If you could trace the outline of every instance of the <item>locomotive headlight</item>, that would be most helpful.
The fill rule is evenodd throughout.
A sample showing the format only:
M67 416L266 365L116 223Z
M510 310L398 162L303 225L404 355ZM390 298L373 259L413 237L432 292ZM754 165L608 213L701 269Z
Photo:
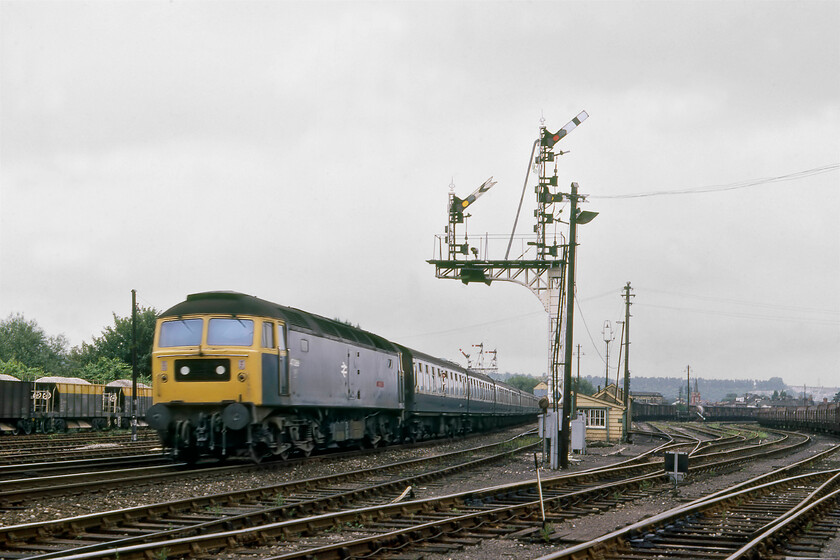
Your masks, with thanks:
M247 373L243 372L240 372L238 375L238 380L241 382L245 382L247 378Z
M182 366L180 369L180 374L185 376L189 374L190 373L190 369L189 366Z
M158 378L162 383L166 383L168 380L168 376L165 374L161 374Z
M218 375L224 375L226 372L226 368L222 365L218 365L215 370Z

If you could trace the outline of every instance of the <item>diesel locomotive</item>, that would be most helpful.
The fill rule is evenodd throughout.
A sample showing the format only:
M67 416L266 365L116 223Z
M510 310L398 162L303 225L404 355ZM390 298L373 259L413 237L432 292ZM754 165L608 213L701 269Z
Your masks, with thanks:
M452 362L410 349L348 324L236 292L206 292L195 294L161 314L157 321L152 359L154 403L146 415L148 424L159 432L163 445L185 461L204 456L250 455L256 461L268 456L288 457L292 453L308 455L315 449L363 444L374 445L475 432L535 419L539 411L536 397Z

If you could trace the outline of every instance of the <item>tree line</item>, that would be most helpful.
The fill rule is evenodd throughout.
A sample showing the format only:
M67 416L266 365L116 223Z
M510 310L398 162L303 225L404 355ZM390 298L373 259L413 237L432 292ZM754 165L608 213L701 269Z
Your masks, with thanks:
M91 341L71 348L67 339L63 334L50 336L38 324L36 320L26 318L21 314L11 314L0 323L0 373L13 376L23 381L31 381L44 376L78 377L94 383L105 383L118 379L132 378L132 317L119 317L115 312L113 316L114 323L106 327L99 336L94 336ZM153 308L141 307L137 311L137 367L139 381L151 384L151 356L155 324L159 312Z

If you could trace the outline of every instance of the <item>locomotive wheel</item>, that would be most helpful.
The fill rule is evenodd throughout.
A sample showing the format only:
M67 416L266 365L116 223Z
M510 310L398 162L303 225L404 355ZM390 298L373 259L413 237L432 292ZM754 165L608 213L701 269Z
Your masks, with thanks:
M286 432L280 419L272 418L263 423L262 430L270 435L270 441L269 450L275 456L279 457L284 461L289 458L291 451L291 446L288 442L288 438ZM252 458L254 454L253 448L259 444L253 444L250 451Z
M263 459L265 459L266 455L265 453L260 451L261 446L258 444L251 444L248 448L249 455L254 464L258 464L262 462ZM282 453L280 456L282 457Z

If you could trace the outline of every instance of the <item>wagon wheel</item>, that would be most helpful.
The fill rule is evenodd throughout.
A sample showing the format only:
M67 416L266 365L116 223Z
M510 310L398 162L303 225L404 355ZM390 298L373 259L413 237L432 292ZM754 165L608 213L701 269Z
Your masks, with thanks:
M20 420L17 424L17 430L22 433L28 435L32 434L33 428L33 423L29 420L23 419L25 420Z
M60 433L65 433L67 430L67 423L65 419L58 418L53 421L53 428L55 432Z

